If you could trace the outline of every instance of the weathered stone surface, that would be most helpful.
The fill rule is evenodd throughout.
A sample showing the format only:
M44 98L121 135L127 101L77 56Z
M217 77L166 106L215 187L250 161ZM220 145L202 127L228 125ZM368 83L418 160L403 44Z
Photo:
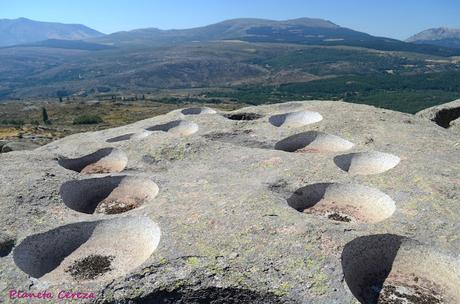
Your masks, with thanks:
M0 153L2 148L6 143L7 145L8 141L4 140L0 140Z
M1 146L1 152L4 153L15 151L30 150L37 149L35 148L41 147L38 145L33 143L25 142L9 142Z
M454 303L459 300L460 268L458 252L460 248L460 136L417 116L361 105L324 101L309 101L251 107L232 112L201 115L185 115L177 111L118 128L70 136L34 150L0 155L0 225L4 233L17 242L11 253L0 258L0 296L5 297L11 288L32 292L70 290L96 293L96 303L154 303L161 300L166 303L256 303L357 303L377 298L390 299L395 292L406 291L403 296ZM158 185L159 190L142 194L138 182L124 184L110 197L110 188L100 187L101 194L93 196L99 184L91 189L91 200L95 206L109 197L110 203L135 201L135 207L122 213L82 212L67 207L60 193L61 187L69 181L117 177L130 176ZM123 172L85 175L59 166L58 156L79 157L112 146L126 154L127 164ZM349 142L346 152L327 149L328 142L336 146L335 140L321 140L321 148L290 152L274 149L277 143L296 134L306 132L334 135ZM299 111L318 112L324 120L295 128L276 127L269 122L270 116ZM349 172L338 166L336 157L353 153L365 157L356 159L357 172ZM310 205L323 212L300 212L290 204L293 197ZM110 142L106 140L126 134L140 134L153 126L154 131L141 138ZM397 156L400 161L381 167L382 155L365 154L372 150ZM39 267L49 249L54 247L51 265ZM161 231L158 247L146 239L159 237L152 225L157 225ZM365 203L377 204L384 214L376 212ZM71 201L80 196L86 199L81 187ZM322 192L321 184L334 185ZM169 131L178 126L181 132ZM342 210L353 210L348 216ZM300 193L299 189L313 190Z
M415 114L418 116L432 121L440 126L444 128L448 128L456 132L460 132L460 128L458 120L460 117L460 99L454 101L436 106L425 109Z
M450 122L450 126L449 129L457 133L458 134L460 134L460 118L458 118Z

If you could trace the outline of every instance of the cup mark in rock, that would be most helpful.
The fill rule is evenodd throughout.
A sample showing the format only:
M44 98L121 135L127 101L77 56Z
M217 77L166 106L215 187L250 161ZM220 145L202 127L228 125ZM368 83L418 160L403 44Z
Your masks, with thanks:
M184 120L177 120L162 124L161 124L150 127L145 130L150 131L161 131L183 136L188 136L193 134L197 132L199 128L197 124L190 121Z
M122 151L118 149L114 148L103 148L93 153L77 158L73 158L58 157L58 164L66 169L75 171L83 174L106 173L120 172L124 170L127 164L128 160L126 154Z
M236 113L232 114L224 114L223 116L228 119L233 120L239 120L237 121L245 120L243 121L255 120L259 119L263 117L263 115L255 113Z
M207 107L190 107L192 108L188 108L181 110L181 113L185 115L196 115L211 114L215 114L216 112L215 110Z
M85 179L65 182L60 189L60 194L63 201L67 207L76 211L89 214L97 213L112 214L119 214L139 207L146 202L155 198L159 191L158 187L151 179L132 176L108 176L108 177Z
M395 203L390 197L377 189L365 186L352 184L330 183L317 183L306 186L295 191L287 200L289 206L301 212L323 216L331 220L344 222L361 223L376 223L384 220L390 217L395 211Z
M321 121L323 118L319 113L310 111L299 111L297 112L293 112L282 114L274 115L269 118L269 122L273 125L277 127L293 127L291 128L301 127L306 125L315 123Z
M336 156L334 159L334 163L342 170L354 175L369 175L382 173L387 171L393 168L398 165L400 161L399 157L392 154L374 151L366 152L353 153Z
M111 143L119 142L123 141L132 140L139 140L144 138L150 135L152 133L148 131L143 131L145 132L133 133L129 133L111 138L106 140L106 142Z
M25 238L13 251L14 262L22 271L34 278L38 278L42 280L55 283L114 279L125 274L139 266L154 252L158 245L161 233L158 225L145 216L139 217L121 217L113 219L90 222L80 222L63 226Z
M443 303L460 303L460 296L458 289L460 282L460 263L453 258L440 254L433 249L425 246L415 241L401 236L390 234L382 234L359 237L346 244L342 253L342 267L345 280L350 290L360 303L428 303L432 304Z
M289 152L340 152L348 150L352 148L354 144L348 141L337 136L317 131L308 131L293 135L279 141L275 145L275 149L284 151Z
M135 133L128 133L123 135L111 138L107 140L106 141L106 142L111 143L123 141L130 140Z
M456 120L456 119L460 118L460 107L452 107L454 108L443 109L439 110L432 119L432 121L436 123L438 125L444 128L449 128L451 124L451 122Z

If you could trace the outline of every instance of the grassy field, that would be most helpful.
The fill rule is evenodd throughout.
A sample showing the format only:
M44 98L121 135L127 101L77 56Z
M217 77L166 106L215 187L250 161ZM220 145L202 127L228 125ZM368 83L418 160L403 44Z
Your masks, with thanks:
M63 102L44 100L39 100L32 102L14 102L0 103L0 140L17 141L15 140L30 141L40 144L44 144L71 134L82 132L105 129L124 125L155 116L164 114L175 109L191 106L201 106L210 105L203 100L201 103L172 102L166 103L150 100L121 102L117 101L75 101ZM212 107L223 110L232 110L243 106L245 104L229 103L211 104ZM77 118L89 116L101 118L101 122L89 123L82 123ZM43 119L43 109L45 107L49 120L46 124Z

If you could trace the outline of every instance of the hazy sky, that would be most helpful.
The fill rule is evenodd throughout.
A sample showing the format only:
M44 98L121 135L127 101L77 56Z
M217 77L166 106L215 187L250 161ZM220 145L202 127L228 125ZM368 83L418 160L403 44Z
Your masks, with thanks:
M138 28L155 27L163 29L178 28L187 28L205 25L232 18L253 17L280 20L302 17L311 17L327 19L339 25L375 35L403 39L426 28L444 26L460 28L460 0L213 0L89 0L0 0L0 19L24 17L36 20L69 23L81 23L105 33Z

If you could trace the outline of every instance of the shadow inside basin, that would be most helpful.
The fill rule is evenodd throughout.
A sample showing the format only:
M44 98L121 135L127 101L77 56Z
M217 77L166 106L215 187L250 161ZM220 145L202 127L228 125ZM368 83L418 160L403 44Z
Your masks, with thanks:
M167 132L171 129L179 126L180 125L182 121L178 120L174 121L172 121L167 123L161 124L156 125L145 129L148 131L160 131Z
M93 214L100 202L107 198L110 194L121 182L126 176L109 176L107 177L68 181L63 184L60 189L60 194L66 206L76 211L88 214Z
M119 136L108 139L106 142L111 143L119 142L128 140L132 138L132 136L136 133L129 133L127 134L126 134Z
M224 114L223 116L228 119L232 120L236 120L240 121L243 120L247 121L251 120L255 120L259 119L263 117L263 115L255 113L236 113L234 114Z
M288 205L293 208L300 212L302 212L306 209L310 208L316 205L320 201L322 200L324 196L327 189L333 183L315 183L317 184L312 184L298 189L287 199Z
M405 238L401 236L392 234L382 234L378 235L374 235L359 237L346 244L341 255L341 260L344 277L347 284L350 290L353 294L361 303L372 304L378 303L379 297L383 287L384 283L391 271L393 263L402 243Z

